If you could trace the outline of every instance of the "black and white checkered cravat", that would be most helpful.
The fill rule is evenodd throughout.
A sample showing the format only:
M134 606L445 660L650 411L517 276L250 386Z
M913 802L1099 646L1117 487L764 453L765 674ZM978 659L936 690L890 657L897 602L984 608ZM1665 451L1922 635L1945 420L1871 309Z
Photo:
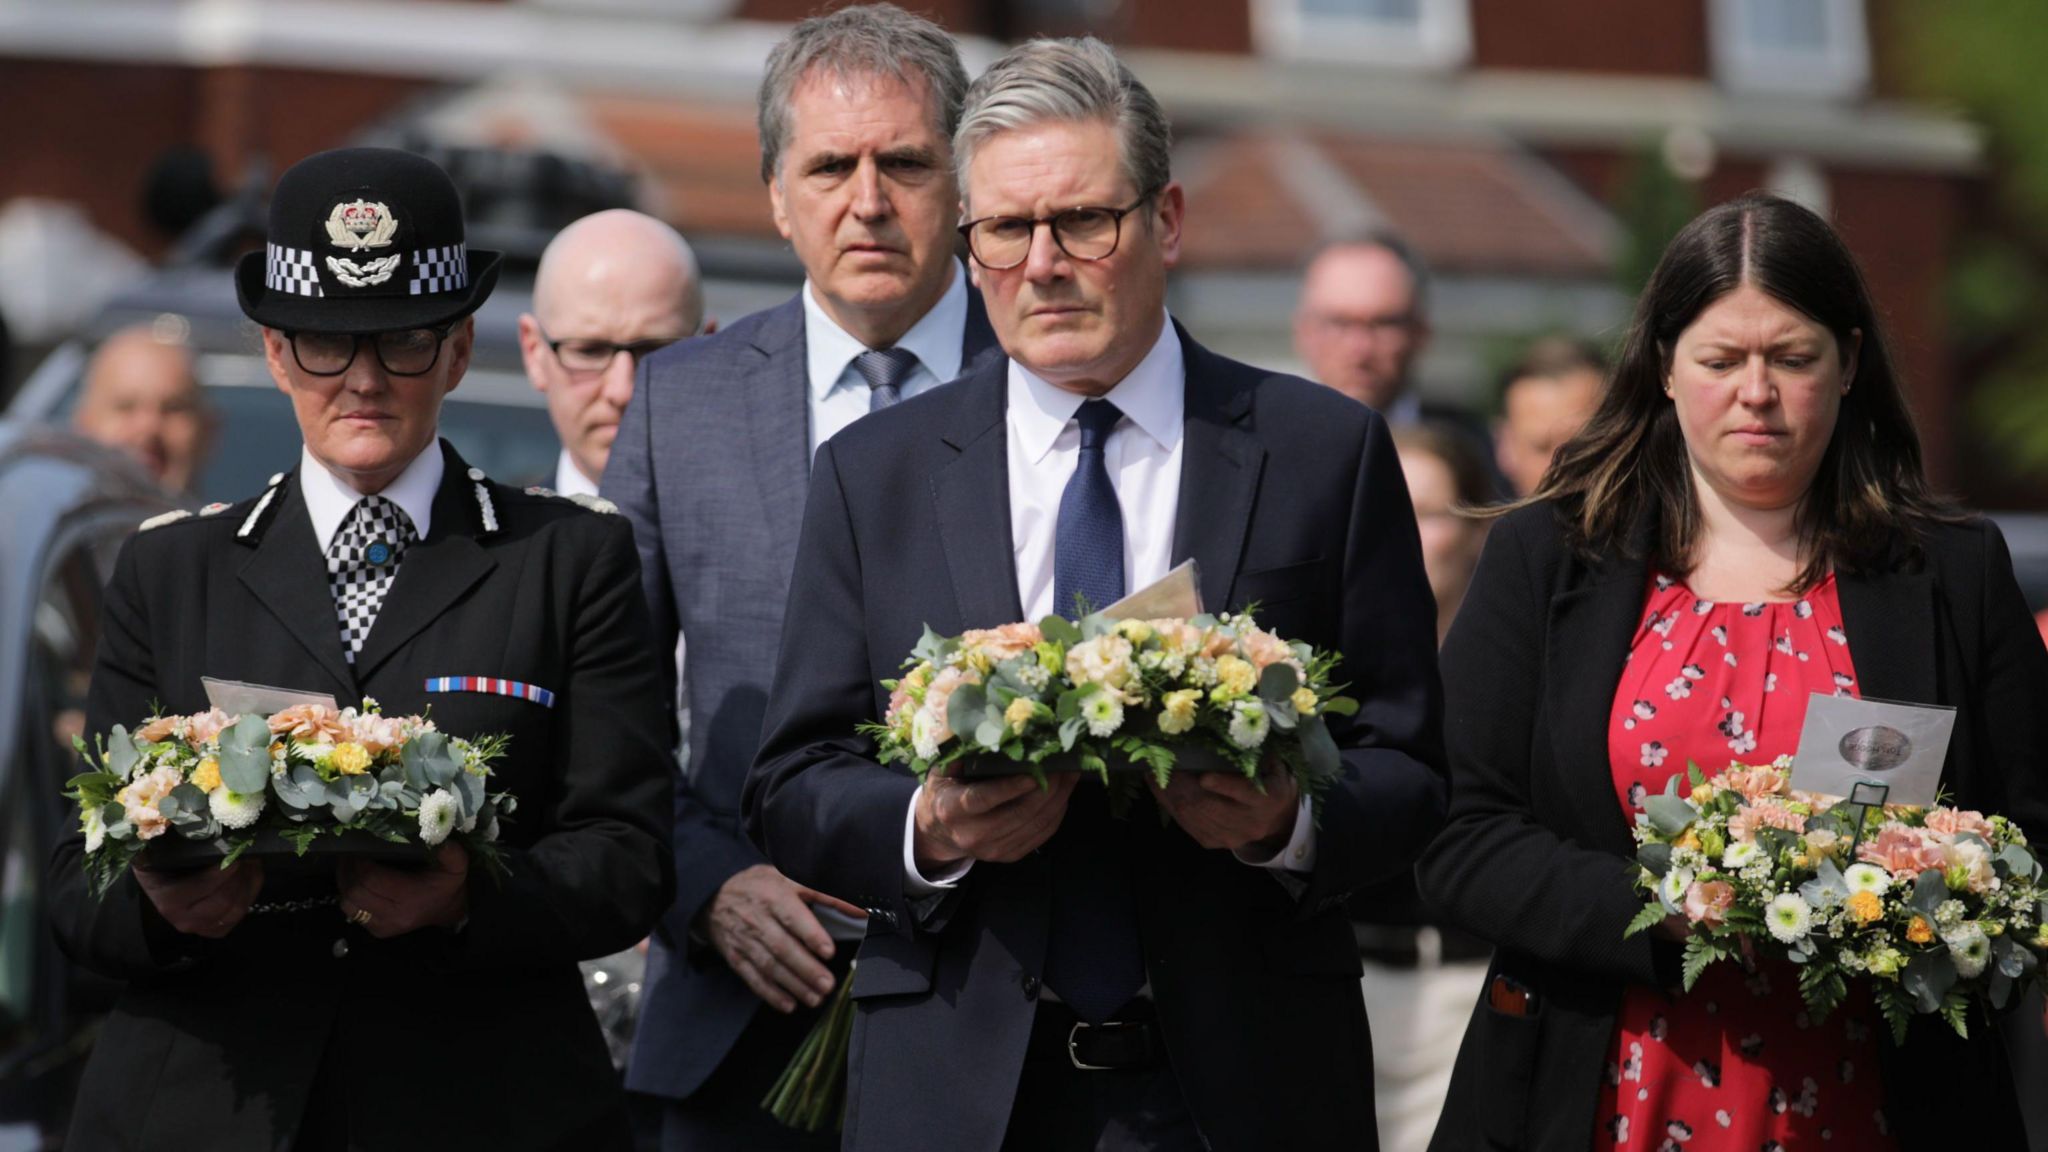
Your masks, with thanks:
M347 659L352 664L370 632L408 545L417 538L413 522L397 504L381 496L371 495L358 502L345 519L328 550L327 562L342 642Z

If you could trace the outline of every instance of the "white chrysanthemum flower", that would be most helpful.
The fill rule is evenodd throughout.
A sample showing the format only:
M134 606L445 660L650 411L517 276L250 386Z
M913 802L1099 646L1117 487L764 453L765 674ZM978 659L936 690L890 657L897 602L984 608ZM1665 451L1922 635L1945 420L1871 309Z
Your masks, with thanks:
M937 734L937 724L927 709L920 708L912 715L911 726L911 741L917 758L928 761L936 758L939 754Z
M1671 867L1665 874L1660 883L1660 896L1668 908L1682 908L1685 896L1692 884L1696 874L1688 867Z
M89 854L98 850L104 842L106 834L105 824L99 806L90 806L84 810L81 822L81 826L85 839L85 851Z
M1091 735L1100 738L1111 736L1120 728L1124 719L1124 706L1113 692L1097 691L1086 699L1081 706L1081 713Z
M459 803L453 794L444 789L438 789L423 799L418 814L420 837L427 846L437 846L444 842L455 827L459 812Z
M1722 865L1725 869L1738 871L1758 860L1762 854L1758 845L1748 841L1737 841L1728 845L1721 858Z
M1256 700L1246 700L1232 704L1232 716L1228 731L1229 739L1238 747L1247 749L1256 748L1263 744L1270 731L1270 719L1264 704Z
M261 792L245 794L235 793L223 786L208 794L208 807L213 816L226 828L239 829L251 826L259 817L265 805L265 793Z
M1858 863L1849 867L1844 873L1844 880L1852 893L1865 891L1880 895L1887 891L1891 883L1891 876L1881 867L1866 863Z
M1978 924L1970 922L1943 936L1959 976L1965 979L1972 979L1982 974L1989 963L1991 948L1989 938Z
M479 821L479 812L473 812L460 818L458 822L458 830L465 834L473 833Z
M1786 893L1772 899L1766 907L1766 924L1772 936L1782 943L1795 943L1807 935L1812 928L1812 910L1805 900L1795 893Z

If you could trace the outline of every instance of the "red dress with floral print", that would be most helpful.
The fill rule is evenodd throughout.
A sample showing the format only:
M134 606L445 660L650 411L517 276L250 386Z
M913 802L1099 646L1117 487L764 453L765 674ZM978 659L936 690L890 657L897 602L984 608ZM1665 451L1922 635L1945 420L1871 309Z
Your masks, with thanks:
M1657 989L1631 984L1624 997L1600 1094L1593 1148L1598 1152L1796 1152L1829 1148L1887 1152L1894 1147L1883 1116L1875 1015L1866 997L1853 996L1821 1023L1807 1017L1791 965L1776 961L1749 975L1729 962L1710 967L1691 992L1672 997ZM1617 798L1632 823L1644 795L1657 793L1691 761L1712 776L1732 762L1760 764L1795 752L1810 694L1856 695L1855 675L1832 576L1799 601L1741 604L1702 601L1677 581L1658 575L1647 590L1645 613L1617 689L1610 726L1610 759Z

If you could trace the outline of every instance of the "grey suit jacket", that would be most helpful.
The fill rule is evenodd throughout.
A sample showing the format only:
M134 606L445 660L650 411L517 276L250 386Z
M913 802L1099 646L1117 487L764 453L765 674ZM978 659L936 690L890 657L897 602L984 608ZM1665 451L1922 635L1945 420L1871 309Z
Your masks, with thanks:
M632 1089L677 1099L688 1098L719 1065L760 1002L713 950L690 940L690 924L728 878L765 859L739 829L739 795L760 739L810 472L809 388L803 303L800 295L710 336L678 343L643 362L600 487L633 524L657 651L673 651L679 627L688 640L687 694L691 717L690 763L674 804L677 899L656 939L628 1081ZM970 290L962 360L963 375L999 352L977 292Z

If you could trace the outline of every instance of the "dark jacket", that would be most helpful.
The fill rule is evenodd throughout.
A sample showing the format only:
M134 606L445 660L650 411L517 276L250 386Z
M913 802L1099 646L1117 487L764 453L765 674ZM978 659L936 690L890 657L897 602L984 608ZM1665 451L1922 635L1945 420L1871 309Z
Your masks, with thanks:
M1642 899L1632 883L1634 844L1611 785L1607 727L1616 685L1640 617L1653 524L1639 525L1628 548L1590 562L1568 548L1554 507L1543 503L1513 512L1496 524L1443 652L1447 743L1454 777L1451 818L1417 869L1423 895L1450 919L1497 945L1493 969L1535 989L1541 1009L1527 1018L1498 1014L1481 999L1467 1030L1433 1148L1447 1152L1494 1148L1582 1152L1591 1145L1598 1085L1625 985L1677 986L1676 947L1645 935L1622 938ZM2034 836L2048 830L2048 791L2039 768L2048 737L2048 656L2016 585L2004 539L1988 521L1929 527L1920 561L1900 556L1880 571L1837 572L1837 586L1861 693L1870 698L1954 706L1958 713L1942 784L1961 806L2012 816ZM1964 1044L1933 1018L1916 1018L1904 1049L1887 1047L1883 1072L1897 1106L1886 1110L1904 1150L2022 1148L2011 1080L2000 1044L1981 1027ZM1904 1093L1925 1094L1933 1085L1938 1097L1903 1103Z
M425 537L407 550L377 621L352 669L344 658L324 560L293 473L274 486L269 506L252 518L256 500L138 533L123 547L108 591L88 710L88 731L102 733L152 714L204 711L203 676L330 693L344 706L373 695L389 715L425 713L451 735L509 734L491 785L519 801L500 838L509 875L501 882L472 867L468 919L459 932L431 928L381 942L342 920L336 907L252 915L217 942L175 933L128 876L97 901L84 889L79 835L60 843L49 869L56 933L78 964L130 981L99 1037L79 1094L70 1148L274 1149L290 1141L311 1098L343 1085L347 1131L355 1147L551 1148L609 1123L623 1103L575 962L631 947L652 926L671 892L668 816L673 769L662 743L664 711L627 522L560 499L469 479L467 464L443 444L445 471ZM506 695L424 692L428 677L502 676L553 690L552 708ZM331 875L299 875L271 860L262 901L332 889ZM487 527L478 487L486 488L497 528Z
M758 746L811 466L810 390L803 300L798 296L706 337L682 342L646 361L611 452L602 489L633 525L655 647L672 650L679 628L688 645L687 693L691 719L689 768L674 797L677 897L654 943L627 1084L634 1090L675 1099L688 1099L721 1064L762 1003L711 946L691 931L708 902L733 875L765 860L739 828L739 793ZM970 289L962 339L962 373L999 354L977 291Z
M1345 654L1339 675L1363 706L1354 721L1332 726L1346 766L1323 803L1314 872L1294 881L1201 847L1143 800L1130 819L1141 940L1171 1065L1201 1131L1216 1150L1374 1147L1370 1044L1358 981L1360 963L1342 901L1355 886L1405 870L1438 826L1444 801L1433 622L1414 521L1392 444L1379 416L1329 390L1214 356L1181 334L1186 366L1185 439L1172 558L1199 561L1204 604L1219 610L1257 601L1264 627ZM1043 972L1051 897L1046 857L976 865L947 899L913 908L905 896L904 835L915 781L905 768L880 766L855 726L883 715L892 678L926 625L945 635L1022 618L1011 543L1006 458L1006 360L859 423L827 443L816 461L763 746L744 795L749 830L790 877L871 909L852 988L858 1016L851 1043L845 1146L853 1150L917 1148L996 1152L1012 1107Z

